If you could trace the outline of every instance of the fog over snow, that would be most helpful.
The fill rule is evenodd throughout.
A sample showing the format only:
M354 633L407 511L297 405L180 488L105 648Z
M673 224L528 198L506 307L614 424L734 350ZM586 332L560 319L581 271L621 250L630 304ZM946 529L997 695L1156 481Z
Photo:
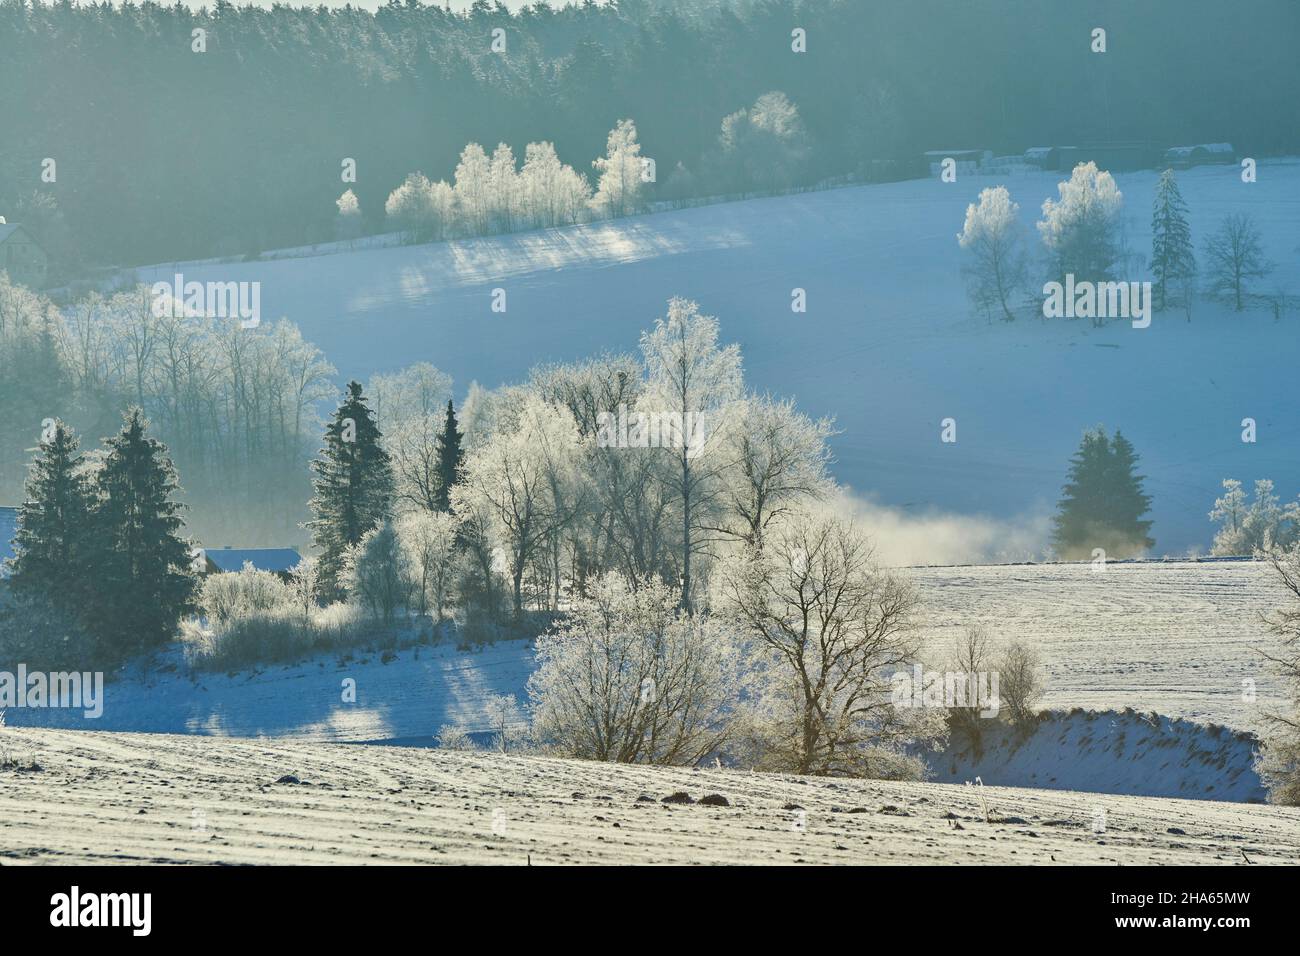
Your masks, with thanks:
M1225 477L1272 478L1283 501L1300 494L1299 428L1281 416L1294 405L1300 342L1292 322L1199 301L1189 324L1179 311L1158 314L1146 330L1118 320L1096 330L1085 320L1022 320L1010 326L973 315L963 286L957 237L967 205L987 185L1006 184L1018 204L1029 247L1040 249L1033 222L1065 173L1036 172L1006 177L965 176L950 185L929 178L678 210L566 228L417 246L368 248L312 257L184 267L186 280L261 280L263 316L289 318L337 364L341 378L361 377L426 360L455 376L458 396L475 380L487 387L522 380L536 363L583 358L604 350L636 351L639 333L663 313L669 296L684 295L721 320L724 340L741 343L749 386L796 399L803 412L837 418L835 476L865 502L884 555L899 563L1016 559L1040 555L1069 460L1084 429L1099 423L1122 430L1135 444L1153 501L1155 556L1207 550L1214 531L1207 514ZM1197 167L1178 174L1196 246L1225 215L1249 210L1276 270L1255 285L1258 292L1300 291L1300 161L1261 161L1257 183L1243 184L1236 166ZM1155 171L1116 174L1123 197L1123 236L1132 251L1148 255ZM138 271L141 281L171 280L173 263ZM957 421L957 443L940 443L940 421L949 416ZM1258 443L1242 444L1240 421L1257 419ZM807 290L808 313L791 313L793 288ZM507 290L505 314L490 310L493 287Z

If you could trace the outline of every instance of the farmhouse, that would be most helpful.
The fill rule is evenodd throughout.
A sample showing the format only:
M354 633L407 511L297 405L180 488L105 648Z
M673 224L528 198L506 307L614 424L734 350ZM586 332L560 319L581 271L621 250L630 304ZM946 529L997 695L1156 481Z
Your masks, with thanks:
M248 564L254 569L273 573L285 580L302 559L298 551L292 548L247 548L237 549L228 546L220 549L203 549L200 574L205 575L241 572Z
M9 224L0 216L0 271L6 271L11 281L35 290L45 287L48 270L48 258L46 252L20 224Z
M1172 147L1164 153L1164 162L1168 167L1183 169L1205 164L1231 164L1236 162L1236 152L1231 143L1211 143L1197 145Z

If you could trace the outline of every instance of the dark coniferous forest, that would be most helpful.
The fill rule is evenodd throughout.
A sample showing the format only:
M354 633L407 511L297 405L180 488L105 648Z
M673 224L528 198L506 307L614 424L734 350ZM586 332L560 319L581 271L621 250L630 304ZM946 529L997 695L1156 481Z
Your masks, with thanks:
M1261 0L1242 6L1211 0L994 4L929 0L884 4L857 0L701 2L634 0L553 9L540 3L516 14L482 1L463 14L416 2L392 3L378 10L237 7L221 0L204 12L149 3L81 4L0 0L0 207L35 230L67 276L86 266L121 266L213 255L250 255L269 248L331 239L342 157L358 161L357 195L368 232L383 229L385 197L413 170L448 180L464 145L554 141L560 160L587 174L617 119L631 118L664 183L680 163L688 192L724 188L707 170L723 119L772 89L784 92L799 111L811 149L800 176L809 184L831 177L902 177L922 150L974 145L1000 152L1076 141L1229 142L1260 157L1300 146L1300 122L1277 123L1276 116L1298 116L1300 7L1291 0ZM1099 24L1140 56L1091 57L1086 46L1066 41ZM778 57L795 27L804 29L817 56ZM38 178L45 158L57 159L60 180L51 188ZM205 54L191 52L194 29L206 30ZM492 30L505 29L505 53L492 52Z

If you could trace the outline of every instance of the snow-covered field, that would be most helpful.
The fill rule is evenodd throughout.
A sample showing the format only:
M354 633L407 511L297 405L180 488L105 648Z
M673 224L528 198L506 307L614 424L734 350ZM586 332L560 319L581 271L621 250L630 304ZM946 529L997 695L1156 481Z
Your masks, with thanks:
M1042 548L1049 513L1082 430L1100 422L1123 429L1137 446L1152 495L1157 555L1206 548L1213 530L1205 517L1224 477L1272 477L1284 499L1300 493L1299 426L1289 419L1300 347L1295 313L1279 324L1262 311L1240 315L1200 303L1190 324L1171 313L1139 331L1120 321L1097 331L1082 321L995 323L971 316L963 288L956 239L967 204L998 179L971 177L953 184L914 180L665 212L614 222L475 240L249 263L182 266L186 279L261 281L263 318L289 317L337 363L341 377L370 375L423 359L453 373L461 390L474 378L487 386L520 380L535 363L583 357L607 349L632 349L671 295L688 295L721 319L725 337L742 344L749 382L757 389L795 397L807 412L835 416L844 432L833 441L838 479L890 509L881 525L883 553L898 564L1021 558ZM1257 222L1276 271L1257 291L1300 293L1300 161L1261 161L1258 182L1244 185L1235 166L1201 167L1178 174L1197 245L1226 214L1247 211ZM1154 171L1116 175L1124 199L1125 237L1134 252L1149 252ZM1038 245L1032 223L1064 174L1034 173L1007 179L1032 246ZM941 444L938 425L945 416L958 420L958 442ZM961 528L940 522L895 525L933 514L966 516ZM1258 420L1258 444L1239 441L1244 416ZM791 289L807 290L808 314L791 314ZM139 270L143 281L172 278L175 266ZM491 289L507 291L508 312L491 312Z
M1108 563L1102 571L1086 563L909 569L926 606L926 634L936 663L965 626L983 626L994 646L1011 639L1023 639L1040 649L1048 677L1047 707L1103 710L1124 708L1222 724L1239 730L1260 731L1263 711L1284 706L1279 685L1256 649L1274 646L1259 616L1287 603L1288 597L1270 566L1252 561Z
M1081 707L1095 714L1057 714L1027 742L1001 741L978 761L956 753L928 758L937 779L961 781L980 775L987 781L1076 790L1243 800L1263 798L1253 767L1254 741L1264 710L1283 707L1278 688L1255 650L1269 641L1257 617L1284 597L1264 564L1235 562L1112 563L1102 572L1085 563L908 569L924 599L929 666L942 667L945 650L962 626L984 625L995 647L1012 638L1030 641L1042 653L1049 686L1042 707L1059 712ZM323 655L303 662L234 674L187 674L176 660L146 677L135 671L108 685L103 717L88 720L73 710L10 710L9 725L332 742L386 741L428 747L442 724L457 723L483 734L489 729L485 703L496 693L526 699L526 682L534 664L530 641L513 641L462 654L451 646L408 648L386 662L379 652ZM344 680L355 681L356 703L343 700ZM1211 732L1207 723L1223 724L1228 730ZM1243 681L1256 682L1251 700Z
M480 863L511 865L592 863L737 864L1300 864L1300 810L1247 804L1084 794L1059 791L788 777L721 770L686 770L393 748L156 735L112 734L10 728L0 741L41 769L0 772L0 862L12 863L278 863L323 864ZM661 802L678 791L699 798L720 794L728 805Z
M931 666L940 666L953 639L968 623L984 626L994 646L1014 638L1029 641L1041 651L1049 683L1045 708L1134 709L1258 732L1262 710L1283 705L1276 684L1254 649L1268 644L1259 616L1285 600L1267 565L1250 562L1111 563L1101 572L1086 564L984 566L907 569L926 604L923 623ZM12 710L8 723L110 730L357 741L428 738L446 723L459 723L476 732L488 729L484 704L494 694L513 694L522 700L534 659L529 641L514 641L463 654L450 645L402 650L386 664L379 652L325 655L292 665L268 665L255 672L188 675L177 657L146 677L134 671L108 685L103 717L86 721L77 710ZM343 703L343 680L356 681L357 702ZM1255 681L1255 700L1246 700L1244 680Z

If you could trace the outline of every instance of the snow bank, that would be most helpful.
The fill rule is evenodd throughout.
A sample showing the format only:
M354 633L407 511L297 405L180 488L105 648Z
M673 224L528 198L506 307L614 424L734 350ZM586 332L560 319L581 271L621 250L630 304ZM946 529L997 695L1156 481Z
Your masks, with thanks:
M1066 713L1056 711L1046 712L1033 730L1024 734L1002 722L989 722L981 757L975 757L968 745L925 756L936 781L962 783L980 778L984 784L1100 793L1265 803L1268 795L1253 767L1258 742L1252 734L1132 710L1097 712L1077 710Z

